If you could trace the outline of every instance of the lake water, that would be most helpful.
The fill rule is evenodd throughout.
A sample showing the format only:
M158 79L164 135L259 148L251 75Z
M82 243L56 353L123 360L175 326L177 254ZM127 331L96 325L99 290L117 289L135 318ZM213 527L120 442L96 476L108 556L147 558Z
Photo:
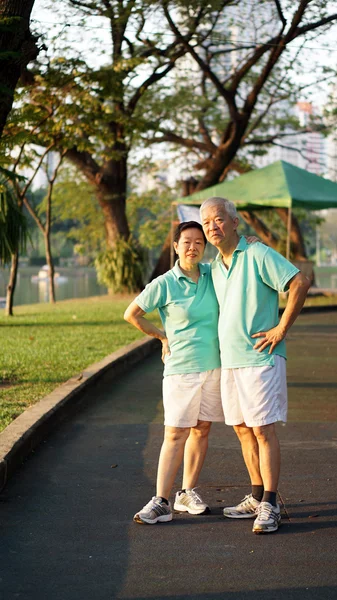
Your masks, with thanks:
M89 267L65 268L57 267L56 270L61 276L59 280L55 278L55 287L56 301L61 300L75 298L81 298L106 294L108 289L98 284L95 269ZM39 267L23 267L19 269L16 288L14 296L14 305L30 304L49 301L48 286L48 282L43 280L33 281L32 278L37 276L39 271ZM6 297L6 290L9 274L8 270L0 269L0 298Z
M62 278L60 281L56 280L55 290L56 294L56 300L61 300L75 298L80 298L103 295L107 293L107 288L98 284L95 269L89 267L67 268L57 267L56 270ZM32 281L32 277L37 276L40 267L23 267L19 269L17 284L14 299L14 305L30 304L42 302L48 302L48 282L42 280ZM332 267L315 267L316 281L317 287L328 289L337 289L337 266ZM8 269L0 269L0 298L5 298L9 273Z

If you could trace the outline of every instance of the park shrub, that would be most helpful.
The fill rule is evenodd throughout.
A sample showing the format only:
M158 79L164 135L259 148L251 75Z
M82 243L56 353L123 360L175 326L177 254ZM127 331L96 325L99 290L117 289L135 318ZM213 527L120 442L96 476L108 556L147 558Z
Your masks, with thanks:
M127 240L122 237L118 237L115 242L114 247L102 252L98 254L95 261L95 265L97 272L97 276L99 283L106 286L111 293L137 292L143 288L143 278L146 266L146 254L135 239L130 236Z

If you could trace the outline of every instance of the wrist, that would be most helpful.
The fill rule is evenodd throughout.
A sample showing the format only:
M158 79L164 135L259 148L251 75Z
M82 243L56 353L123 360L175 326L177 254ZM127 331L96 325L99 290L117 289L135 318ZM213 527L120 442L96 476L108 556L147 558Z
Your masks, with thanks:
M282 336L285 336L288 330L288 326L287 328L284 324L280 323L279 324L279 329Z

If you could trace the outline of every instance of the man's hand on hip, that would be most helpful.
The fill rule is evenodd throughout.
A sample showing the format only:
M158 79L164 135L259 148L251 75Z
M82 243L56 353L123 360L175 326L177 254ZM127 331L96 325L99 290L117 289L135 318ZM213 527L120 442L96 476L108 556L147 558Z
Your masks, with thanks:
M281 342L285 337L286 331L279 325L265 332L260 332L252 335L252 338L262 338L254 344L254 348L260 352L269 346L270 346L269 353L270 354L272 353L277 344Z

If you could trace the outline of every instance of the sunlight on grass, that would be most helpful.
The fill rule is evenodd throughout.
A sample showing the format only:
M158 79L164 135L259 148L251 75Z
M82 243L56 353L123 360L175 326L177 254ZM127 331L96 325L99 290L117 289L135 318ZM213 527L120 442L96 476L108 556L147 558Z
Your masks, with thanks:
M109 354L144 335L123 320L123 312L134 296L117 295L75 300L62 301L53 306L46 304L39 304L16 307L14 318L6 318L2 313L0 317L1 339L0 384L0 430L7 426L14 418L66 380L80 372L89 365L100 360Z

